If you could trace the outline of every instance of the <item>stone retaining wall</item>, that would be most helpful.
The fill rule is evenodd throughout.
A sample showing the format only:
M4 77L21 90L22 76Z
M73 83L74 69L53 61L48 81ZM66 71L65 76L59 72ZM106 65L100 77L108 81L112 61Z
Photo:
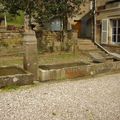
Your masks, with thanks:
M22 45L23 37L22 33L16 32L0 32L0 47L18 47L16 46L20 47Z
M0 41L2 39L6 39L19 38L23 37L22 33L16 32L0 32Z
M55 51L53 52L60 51L63 47L65 51L66 50L70 50L72 49L72 45L74 40L73 41L72 36L74 39L74 35L73 37L72 32L69 32L65 33L63 37L64 37L64 40L61 39L62 35L60 32L47 31L43 30L45 31L39 32L35 35L37 35L38 45L38 49L41 49L39 50L43 49L43 50L52 52Z

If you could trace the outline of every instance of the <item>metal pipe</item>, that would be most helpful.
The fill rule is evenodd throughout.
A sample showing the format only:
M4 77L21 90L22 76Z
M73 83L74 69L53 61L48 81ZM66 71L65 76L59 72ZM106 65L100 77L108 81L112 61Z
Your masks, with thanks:
M93 38L94 43L96 40L96 0L94 0L93 5L94 3L93 8L93 17L94 17L93 21L94 21L93 34L94 35Z

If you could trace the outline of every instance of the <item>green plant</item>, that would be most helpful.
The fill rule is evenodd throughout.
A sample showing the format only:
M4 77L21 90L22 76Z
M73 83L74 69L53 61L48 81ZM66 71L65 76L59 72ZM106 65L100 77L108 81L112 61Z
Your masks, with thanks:
M17 90L20 86L14 85L9 85L7 86L2 88L2 90L7 91L13 90Z

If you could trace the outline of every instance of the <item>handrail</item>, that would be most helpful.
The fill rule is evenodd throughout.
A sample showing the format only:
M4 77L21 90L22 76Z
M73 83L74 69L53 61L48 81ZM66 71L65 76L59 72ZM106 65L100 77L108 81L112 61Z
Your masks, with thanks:
M94 43L100 48L108 54L111 55L119 60L120 60L120 54L110 52L98 43L97 43L95 39Z

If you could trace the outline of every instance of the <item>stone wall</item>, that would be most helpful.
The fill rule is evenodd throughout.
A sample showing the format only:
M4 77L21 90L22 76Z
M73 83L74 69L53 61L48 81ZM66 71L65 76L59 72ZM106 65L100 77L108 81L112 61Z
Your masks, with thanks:
M55 32L51 32L49 31L44 33L44 38L43 39L46 43L46 47L48 51L53 52L51 51L56 51L60 49L60 33Z
M0 32L0 41L2 39L6 39L19 38L23 36L24 35L18 32Z
M14 46L14 47L18 45L21 45L22 44L23 34L18 32L9 32L5 31L7 32L0 32L0 45L1 47L5 47L12 46L10 47Z
M64 34L62 38L62 33L60 32L42 31L44 32L40 32L36 34L38 42L37 45L38 43L38 49L41 50L50 52L54 52L62 50L70 50L70 48L72 44L72 34L69 32Z

